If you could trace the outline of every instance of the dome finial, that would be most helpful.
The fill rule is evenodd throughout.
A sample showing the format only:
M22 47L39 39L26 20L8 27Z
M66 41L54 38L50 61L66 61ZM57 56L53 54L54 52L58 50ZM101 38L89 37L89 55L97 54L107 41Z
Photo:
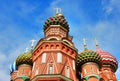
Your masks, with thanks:
M34 43L36 40L32 39L31 41L30 39L31 45L31 49L33 49Z
M86 48L87 44L86 46L86 40L87 39L83 38L84 50L87 50L87 46Z
M62 12L62 9L60 8L55 8L56 12L56 14L58 14Z
M29 48L26 48L25 51L25 52L29 52L28 51Z
M97 49L99 45L98 42L97 38L93 39L95 40L96 47Z

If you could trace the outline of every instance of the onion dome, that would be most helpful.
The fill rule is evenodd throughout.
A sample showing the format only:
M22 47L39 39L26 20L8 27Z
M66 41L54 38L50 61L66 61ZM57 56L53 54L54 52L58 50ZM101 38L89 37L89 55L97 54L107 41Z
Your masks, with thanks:
M102 60L100 55L93 51L89 50L85 49L87 50L85 50L79 54L78 55L76 61L77 59L77 68L81 68L82 65L88 62L94 62L98 64L100 67L102 64Z
M51 17L48 19L46 21L44 25L44 31L49 27L51 26L49 25L61 25L61 26L69 31L69 26L66 20L67 19L65 19L63 14L56 14L56 16L52 17Z
M113 69L114 73L116 71L118 67L118 63L116 58L111 54L102 50L98 48L97 48L96 52L100 54L102 58L102 64L105 65L111 65L109 66Z
M32 50L31 50L27 52L25 52L25 53L18 56L16 60L16 63L17 67L22 64L27 64L32 66L33 62L32 61Z
M13 71L17 70L16 63L14 61L14 63L10 65L10 73L15 72Z

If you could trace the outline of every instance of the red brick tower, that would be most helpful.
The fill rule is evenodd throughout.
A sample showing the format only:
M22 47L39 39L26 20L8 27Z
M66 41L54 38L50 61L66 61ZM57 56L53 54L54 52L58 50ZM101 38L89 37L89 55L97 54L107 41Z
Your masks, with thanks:
M63 14L58 13L53 17L48 18L44 25L44 31L45 37L39 40L39 41L35 47L35 48L32 55L33 57L33 65L32 72L31 81L77 81L76 76L75 59L77 54L77 50L74 46L73 42L72 41L72 36L69 35L69 26Z
M83 81L100 81L100 77L99 72L102 62L101 56L95 52L87 49L86 47L86 43L84 41L84 44L85 50L78 55L76 59L77 61L77 68L78 72L77 70L78 74L77 72L78 76L79 80L80 78L80 81L82 80ZM81 78L80 76L81 74Z

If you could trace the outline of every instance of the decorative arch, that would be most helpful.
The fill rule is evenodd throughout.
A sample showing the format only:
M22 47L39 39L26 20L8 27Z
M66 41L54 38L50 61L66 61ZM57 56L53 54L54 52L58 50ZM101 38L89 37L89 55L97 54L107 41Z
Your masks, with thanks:
M72 46L72 44L68 41L64 39L63 38L63 42L67 43L67 44Z
M59 38L57 37L50 37L46 40L59 40Z

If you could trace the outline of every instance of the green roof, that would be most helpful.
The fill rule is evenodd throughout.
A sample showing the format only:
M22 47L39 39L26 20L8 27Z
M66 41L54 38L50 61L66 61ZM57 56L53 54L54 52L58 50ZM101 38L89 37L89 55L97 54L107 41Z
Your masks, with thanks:
M16 65L18 66L22 64L26 64L30 65L34 64L32 62L32 50L31 50L27 52L18 56L16 60Z
M82 65L88 62L94 62L101 66L102 64L102 59L100 55L93 51L89 50L84 50L84 51L77 55L76 61L77 65L77 68L81 68Z

